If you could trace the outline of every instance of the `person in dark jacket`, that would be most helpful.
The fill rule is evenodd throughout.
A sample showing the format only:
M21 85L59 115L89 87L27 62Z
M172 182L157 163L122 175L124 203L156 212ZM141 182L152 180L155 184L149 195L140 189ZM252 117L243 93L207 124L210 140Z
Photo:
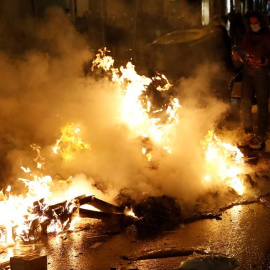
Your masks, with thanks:
M234 60L240 60L244 63L243 72L243 77L241 93L241 104L242 120L245 131L245 135L239 143L239 146L248 146L252 149L263 149L265 138L267 134L268 120L268 113L269 81L270 37L269 28L262 14L256 11L253 11L249 13L248 19L250 30L244 35L241 47L243 54L237 54L233 55ZM255 94L256 95L258 111L258 128L256 134L254 134L252 112L252 100Z

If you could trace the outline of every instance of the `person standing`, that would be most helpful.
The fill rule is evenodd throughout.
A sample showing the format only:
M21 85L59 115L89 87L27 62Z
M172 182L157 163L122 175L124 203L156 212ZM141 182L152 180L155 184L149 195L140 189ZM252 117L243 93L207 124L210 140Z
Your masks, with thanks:
M241 106L242 120L245 132L244 136L238 143L239 146L248 146L252 149L263 149L265 140L267 134L268 124L268 113L269 81L270 51L270 33L268 25L262 14L256 10L249 13L248 19L250 30L244 35L242 44L241 45L241 49L244 55L238 54L233 55L234 60L239 60L239 58L244 62L243 71L243 76L241 92ZM254 133L252 113L252 101L256 95L258 111L258 130Z

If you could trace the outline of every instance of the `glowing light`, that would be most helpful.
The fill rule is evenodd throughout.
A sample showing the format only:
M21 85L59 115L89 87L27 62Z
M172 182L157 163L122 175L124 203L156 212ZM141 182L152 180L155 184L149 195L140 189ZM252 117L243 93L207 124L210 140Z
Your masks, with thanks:
M33 145L29 145L31 146L33 150L37 152L37 155L35 159L34 160L36 163L37 164L37 168L41 169L45 163L45 159L42 157L40 153L41 147L35 144L31 144Z
M229 186L235 190L239 195L243 195L245 191L245 187L243 183L243 179L241 179L240 175L243 174L244 168L244 162L243 155L240 150L236 147L230 144L222 142L213 132L209 131L202 142L202 146L205 152L207 167L208 174L204 177L204 181L209 183L213 178L217 178L221 181L225 182Z
M80 130L79 126L73 123L70 123L66 125L61 129L61 134L62 134L61 138L57 140L56 144L53 148L53 152L56 154L60 153L63 159L69 161L73 159L75 154L78 150L89 149L90 147L88 144L84 143L80 137Z
M131 216L135 218L138 218L135 214L133 210L133 208L125 207L124 214L128 216Z
M179 120L178 115L178 109L181 107L177 98L170 97L167 103L163 107L156 109L147 93L148 88L152 83L155 87L155 91L161 92L168 91L172 86L164 74L158 74L151 79L136 73L134 65L130 62L127 63L126 67L120 67L120 69L113 68L113 64L114 62L111 56L106 55L107 50L99 50L99 53L93 63L93 68L98 67L102 68L106 71L110 71L112 76L112 82L119 85L122 95L121 113L120 120L126 124L134 134L137 137L141 137L148 138L163 149L165 149L169 153L171 152L170 141L170 137L173 136L175 127ZM148 160L152 160L152 155L147 150L142 150Z
M71 229L70 226L74 227L74 225L77 219L71 220L71 216L78 207L76 200L70 200L61 208L64 210L58 214L53 210L47 211L50 204L54 203L53 193L51 191L53 181L52 177L48 175L44 175L40 172L32 172L29 168L21 167L24 173L27 173L28 178L19 178L18 180L24 183L26 190L25 194L13 195L12 192L11 186L8 186L5 190L0 191L0 211L2 218L0 221L0 245L7 246L19 241L29 242L38 239L41 228L41 224L47 223L46 232L56 234L66 229ZM33 147L33 149L38 151L38 157L33 160L38 163L44 160L41 156L40 151L40 147ZM63 211L68 217L64 221L60 218ZM68 194L68 186L66 192Z
M202 3L202 25L208 25L210 21L210 5L209 0L203 0Z

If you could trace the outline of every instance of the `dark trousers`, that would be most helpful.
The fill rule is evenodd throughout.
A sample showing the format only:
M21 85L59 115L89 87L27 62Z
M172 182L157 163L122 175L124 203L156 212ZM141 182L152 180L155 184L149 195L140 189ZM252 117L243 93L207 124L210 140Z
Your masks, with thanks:
M270 83L269 82L269 68L257 68L245 67L243 71L243 77L241 93L241 103L242 119L245 131L246 132L253 132L252 109L252 100L255 94L257 99L258 113L258 135L265 136L267 131L268 125L268 107L269 87Z

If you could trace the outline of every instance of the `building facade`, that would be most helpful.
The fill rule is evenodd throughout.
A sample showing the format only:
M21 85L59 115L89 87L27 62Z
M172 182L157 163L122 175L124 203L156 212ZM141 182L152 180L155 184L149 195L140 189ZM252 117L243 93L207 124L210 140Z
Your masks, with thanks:
M226 15L232 11L240 12L243 14L252 9L261 10L270 12L270 1L266 0L10 0L1 2L0 15L5 13L10 16L33 16L37 18L42 17L49 6L58 6L62 8L74 18L78 17L82 17L86 14L95 15L99 15L106 18L116 18L124 16L129 17L133 17L140 13L156 16L168 19L170 22L176 25L192 17L194 19L193 23L196 24L207 25L214 17Z

